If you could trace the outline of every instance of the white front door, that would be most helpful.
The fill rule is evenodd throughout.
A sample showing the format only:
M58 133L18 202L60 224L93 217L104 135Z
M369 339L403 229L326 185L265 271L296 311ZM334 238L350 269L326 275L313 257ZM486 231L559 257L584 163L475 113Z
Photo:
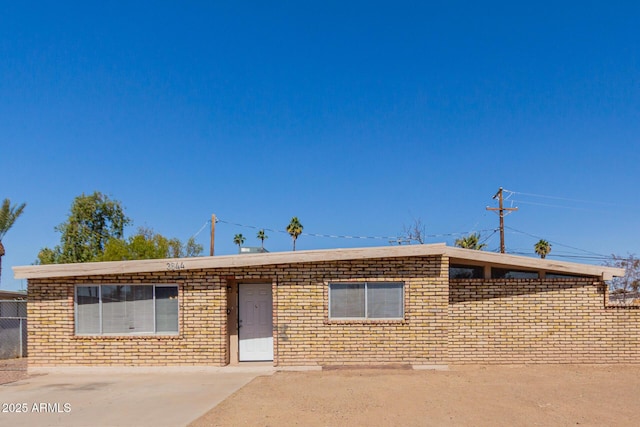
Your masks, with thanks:
M271 284L241 284L239 286L239 361L268 361L273 360L273 329L272 306L272 288Z

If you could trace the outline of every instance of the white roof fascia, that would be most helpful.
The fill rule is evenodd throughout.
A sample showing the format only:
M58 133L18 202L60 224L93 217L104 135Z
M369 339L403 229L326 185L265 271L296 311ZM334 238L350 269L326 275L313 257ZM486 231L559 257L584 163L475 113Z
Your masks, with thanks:
M13 267L14 277L19 279L81 276L169 271L182 270L209 269L314 262L417 256L442 255L446 248L446 244L431 244L425 245L390 246L382 247L279 252L184 258L101 262L23 266Z
M605 280L624 275L624 269L547 260L528 257L449 247L443 244L436 244L317 250L264 253L186 258L101 262L22 266L13 267L14 277L20 279L67 277L144 273L151 272L225 268L313 262L325 262L347 260L443 255L448 257L455 263L489 264L498 266L602 277Z
M604 280L610 280L614 277L619 277L624 276L625 272L624 268L618 268L561 261L528 257L490 252L465 249L454 247L447 247L446 252L450 259L450 263L471 264L484 265L489 264L495 267L500 267L517 268L566 274L571 274L593 276L600 277Z

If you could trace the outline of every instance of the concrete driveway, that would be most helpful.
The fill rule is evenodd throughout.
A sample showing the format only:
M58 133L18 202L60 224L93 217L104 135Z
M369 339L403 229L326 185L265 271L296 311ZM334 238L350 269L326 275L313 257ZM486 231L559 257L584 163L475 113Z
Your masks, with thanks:
M0 385L0 425L13 426L135 426L184 426L202 415L257 376L273 374L274 369L270 366L180 369L166 368L142 369L96 368L64 369L41 373L30 371L31 376L26 380Z

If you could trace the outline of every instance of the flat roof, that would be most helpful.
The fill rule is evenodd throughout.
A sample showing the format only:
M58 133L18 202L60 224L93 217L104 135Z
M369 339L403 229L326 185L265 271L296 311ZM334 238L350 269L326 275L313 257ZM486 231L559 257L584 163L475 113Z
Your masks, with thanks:
M567 262L513 255L450 247L443 243L433 244L339 249L332 249L263 253L183 258L80 263L20 266L13 267L15 279L25 279L127 274L165 271L226 268L317 262L438 255L450 258L451 263L461 264L490 265L503 268L525 269L558 273L598 277L607 280L625 273L625 269Z
M0 290L0 300L16 299L20 300L21 299L26 299L27 297L27 292L25 291L18 291Z

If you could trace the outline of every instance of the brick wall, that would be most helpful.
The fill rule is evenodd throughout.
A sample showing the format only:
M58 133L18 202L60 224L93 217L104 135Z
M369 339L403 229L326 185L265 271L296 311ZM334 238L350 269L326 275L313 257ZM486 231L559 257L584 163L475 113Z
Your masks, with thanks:
M225 365L229 359L227 291L237 283L259 281L273 284L274 365L357 364L409 363L414 364L513 363L640 363L640 310L605 308L605 284L592 279L550 280L454 280L448 285L448 260L434 256L404 258L293 264L243 268L29 280L29 366L112 365ZM179 288L179 336L74 336L74 286L81 284L115 284L177 284ZM405 283L405 319L397 321L333 321L328 318L328 283L333 281L401 281Z
M475 363L640 363L640 309L605 308L606 284L592 279L510 280L493 279L451 280L449 299L450 332L448 344L450 364Z
M446 315L448 303L447 270L439 257L406 258L293 264L235 269L218 269L215 273L223 277L232 278L234 283L251 282L273 282L274 358L274 365L364 364L412 363L417 364L446 363L447 320ZM333 281L396 281L405 283L405 321L328 321L328 283Z
M223 365L226 357L226 283L201 271L191 271L187 274L170 272L115 276L101 276L29 280L28 293L28 346L30 366L113 365ZM112 284L116 283L133 284L179 284L179 336L75 336L74 315L74 286L84 284Z
M286 269L286 276L278 278L277 292L274 298L277 312L277 324L276 363L280 365L331 364L413 363L418 364L446 363L447 321L446 317L448 298L446 275L439 258L406 258L381 260L326 263L319 265L293 265ZM328 319L328 283L334 281L396 281L405 283L405 319L400 321L333 321Z
M227 284L248 281L273 282L274 318L274 363L278 365L314 364L429 363L444 363L446 359L447 321L447 298L446 271L439 257L424 257L299 264L174 272L29 280L29 366L109 365L225 365L228 359L227 312ZM74 286L82 284L179 284L179 336L74 336ZM328 318L327 282L344 280L405 281L405 321L379 322L330 322Z

